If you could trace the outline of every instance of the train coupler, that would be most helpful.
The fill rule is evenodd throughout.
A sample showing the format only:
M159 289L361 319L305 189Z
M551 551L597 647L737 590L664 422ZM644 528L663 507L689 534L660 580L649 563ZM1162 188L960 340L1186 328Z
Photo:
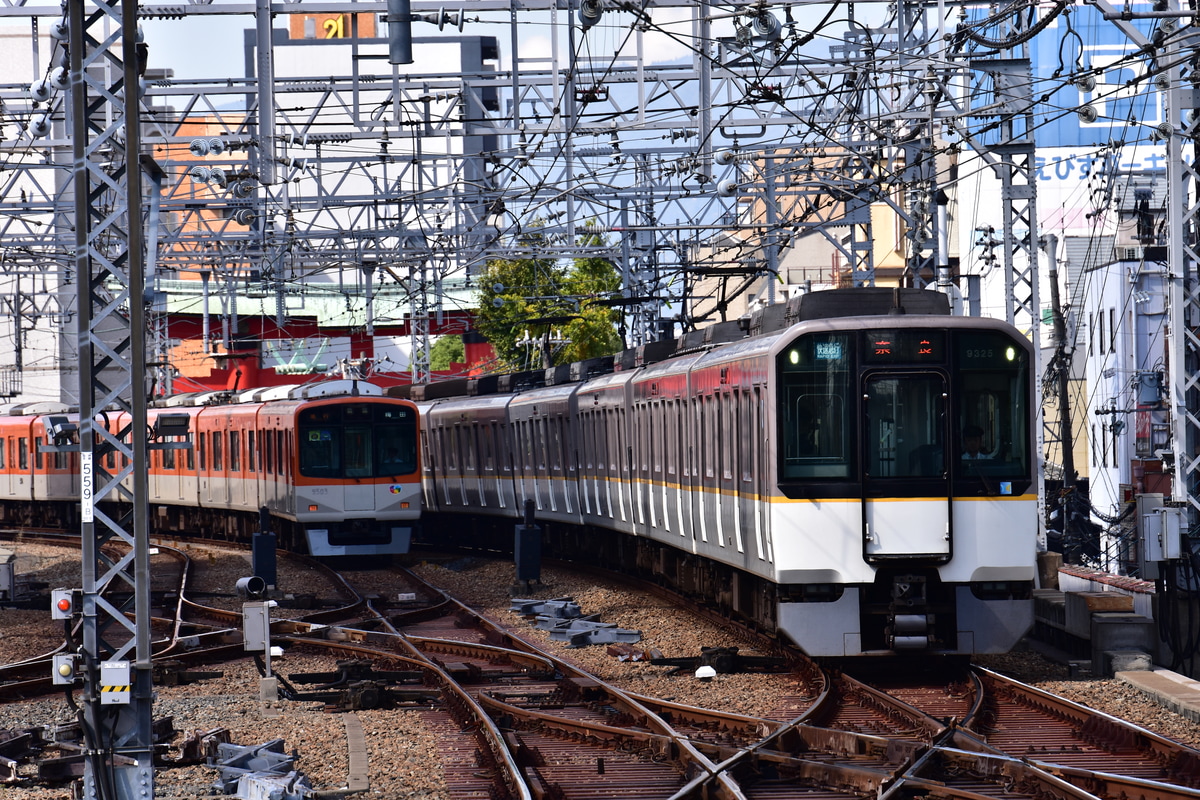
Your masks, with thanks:
M925 577L918 575L898 575L893 580L886 632L889 647L894 650L924 650L930 648L934 640L934 615L928 612Z

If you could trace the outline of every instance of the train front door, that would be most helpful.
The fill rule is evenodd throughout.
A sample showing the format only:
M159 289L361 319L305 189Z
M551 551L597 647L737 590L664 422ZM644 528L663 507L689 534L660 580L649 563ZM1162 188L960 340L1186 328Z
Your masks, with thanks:
M863 524L864 554L869 561L881 562L896 557L926 556L938 561L947 560L951 553L950 501L946 425L947 379L936 371L872 373L863 377Z

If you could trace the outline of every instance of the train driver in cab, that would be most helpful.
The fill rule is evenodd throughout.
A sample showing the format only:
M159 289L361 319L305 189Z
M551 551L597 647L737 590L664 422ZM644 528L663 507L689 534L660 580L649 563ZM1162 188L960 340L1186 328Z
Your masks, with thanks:
M979 426L973 425L968 425L963 430L963 441L964 451L962 455L962 460L972 460L989 459L991 455L982 451L983 430Z

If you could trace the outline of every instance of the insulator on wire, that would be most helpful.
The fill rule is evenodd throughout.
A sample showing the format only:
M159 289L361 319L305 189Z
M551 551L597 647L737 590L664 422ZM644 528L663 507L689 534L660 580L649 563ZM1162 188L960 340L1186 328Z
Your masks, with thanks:
M583 0L580 5L578 12L578 16L582 27L586 30L598 22L603 15L604 5L603 0Z

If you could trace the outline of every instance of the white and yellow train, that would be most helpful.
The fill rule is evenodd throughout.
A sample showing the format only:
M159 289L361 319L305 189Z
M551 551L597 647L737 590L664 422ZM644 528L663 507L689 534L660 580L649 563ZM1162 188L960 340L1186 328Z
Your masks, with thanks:
M964 655L1008 651L1031 626L1038 526L1031 345L1014 328L997 321L949 316L943 298L927 291L850 290L808 294L774 330L723 344L679 347L669 356L589 378L560 369L532 376L550 384L521 389L518 376L463 383L473 395L421 399L425 533L433 540L507 536L530 500L550 551L654 577L790 639L812 656L843 657L914 652Z

